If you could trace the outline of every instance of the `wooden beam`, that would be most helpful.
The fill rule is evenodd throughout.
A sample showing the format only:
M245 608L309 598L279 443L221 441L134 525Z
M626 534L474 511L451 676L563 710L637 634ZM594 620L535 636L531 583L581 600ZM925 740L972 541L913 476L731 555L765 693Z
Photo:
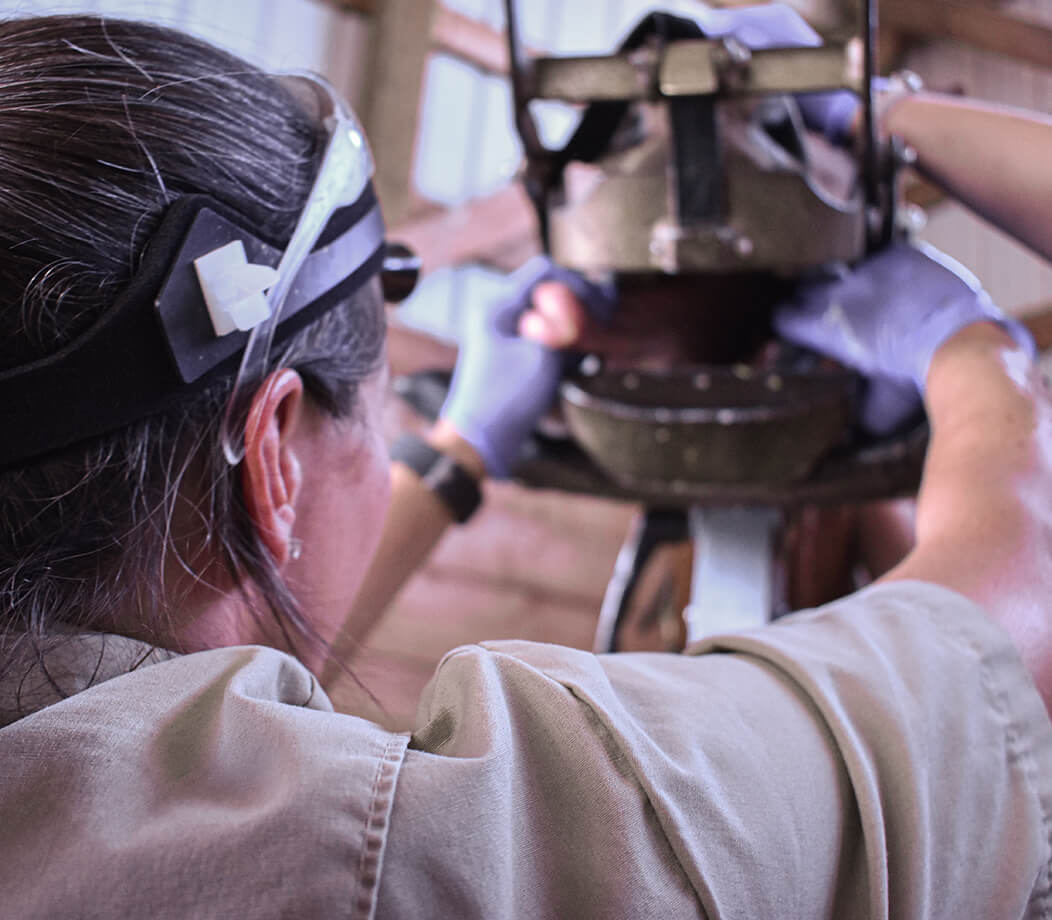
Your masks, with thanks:
M363 112L364 125L376 159L375 185L387 219L393 226L404 220L412 205L411 183L425 70L430 50L430 31L436 0L383 0L377 4L374 20L373 57L369 87Z
M521 247L523 239L537 235L535 211L520 183L515 182L488 196L471 200L459 207L446 212L403 222L392 230L391 237L408 244L421 255L425 273L446 266L475 262L501 263L500 254Z
M351 13L335 6L336 14L328 17L325 57L325 62L322 72L345 97L356 113L364 112L372 62L372 39L374 28L374 20L363 15Z
M882 23L878 35L877 64L877 73L882 74L888 74L900 69L910 42L903 33L889 27L886 23Z
M1052 349L1052 302L1028 308L1021 312L1020 319L1034 338L1036 346L1039 351L1047 351Z
M505 274L510 274L542 251L539 235L535 226L531 225L520 239L510 241L507 246L487 253L480 259L481 263Z
M509 70L509 56L506 37L503 32L494 29L487 24L450 9L442 4L438 4L432 23L431 38L434 49L464 60L484 72L496 75L506 75Z
M383 0L324 0L325 4L350 12L366 15L374 15Z
M392 308L388 316L388 333L387 346L389 370L392 378L416 373L423 370L444 369L448 370L453 368L456 358L456 348L437 339L419 330L407 326L400 321L397 308ZM396 432L391 432L392 437L396 436Z
M948 197L942 189L912 171L906 174L903 194L906 202L916 205L926 210L947 201Z
M881 23L886 27L906 34L927 38L946 38L1052 70L1052 28L1000 11L979 0L880 0Z

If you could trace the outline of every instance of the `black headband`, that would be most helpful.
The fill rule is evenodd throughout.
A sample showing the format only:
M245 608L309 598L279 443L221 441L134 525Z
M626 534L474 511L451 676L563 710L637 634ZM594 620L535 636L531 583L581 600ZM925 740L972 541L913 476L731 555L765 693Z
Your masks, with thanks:
M194 260L232 241L242 240L249 263L277 266L282 251L245 229L245 218L205 196L187 196L171 205L147 248L136 276L92 327L57 352L26 365L0 371L0 467L13 466L155 414L208 385L218 374L235 374L249 333L236 331L217 338L193 265ZM355 203L335 211L299 274L284 307L274 342L284 341L355 292L381 271L385 254L384 225L371 183Z

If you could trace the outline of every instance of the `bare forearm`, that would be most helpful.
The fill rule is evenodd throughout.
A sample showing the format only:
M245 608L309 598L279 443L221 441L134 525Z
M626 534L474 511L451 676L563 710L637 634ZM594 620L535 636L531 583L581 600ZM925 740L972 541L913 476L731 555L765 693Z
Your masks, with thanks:
M885 132L898 135L918 153L917 169L971 209L1045 257L1052 259L1052 128L1052 117L925 92L905 97L889 108L881 126Z
M391 470L392 496L380 543L367 575L344 624L341 636L333 646L337 659L349 658L374 626L408 579L426 560L453 520L450 509L414 472L399 463L393 463ZM432 446L450 456L480 481L485 475L484 467L477 453L449 426L440 421L426 438Z
M412 471L397 462L392 467L392 498L379 548L348 620L356 635L363 636L379 618L409 577L424 562L453 520L450 510ZM478 480L484 477L484 467L477 453L449 426L440 421L426 438L432 446L452 457Z
M917 537L919 544L951 541L964 548L974 545L981 559L1014 558L1030 521L1027 488L1049 475L1038 420L1046 408L1028 360L1000 330L984 325L967 328L936 354L930 374L927 400L933 435L917 509Z
M1048 706L1052 701L1052 529L1052 407L1040 374L1026 355L1002 331L987 323L966 328L937 351L927 381L927 406L933 434L917 509L917 545L911 555L886 578L920 578L954 588L982 605L1012 636Z

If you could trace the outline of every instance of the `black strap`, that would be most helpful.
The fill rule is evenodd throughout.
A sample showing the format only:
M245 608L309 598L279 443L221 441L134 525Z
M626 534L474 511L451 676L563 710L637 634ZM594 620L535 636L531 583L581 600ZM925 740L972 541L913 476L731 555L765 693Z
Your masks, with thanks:
M560 171L571 161L593 162L605 154L619 126L630 108L630 103L626 101L602 101L589 104L577 129L563 149L554 153ZM657 38L664 44L674 41L688 39L701 39L706 37L699 25L692 20L666 13L656 12L646 16L623 41L618 52L624 54L638 49L652 39Z
M391 459L401 463L414 472L425 486L431 491L447 506L456 522L465 523L481 504L482 496L477 480L451 457L434 448L415 435L405 434L391 448Z
M167 409L181 399L208 386L219 374L236 372L248 333L235 332L217 339L193 269L193 259L234 240L243 240L249 261L275 265L280 257L280 247L253 234L243 216L205 196L187 196L171 205L149 243L135 277L91 328L54 354L22 366L0 370L0 466L12 466L105 433ZM290 295L275 335L275 345L287 339L342 301L381 270L384 254L384 235L375 193L369 185L358 202L336 212L301 273L309 297ZM346 237L354 256L347 262L322 255L327 247L338 245Z

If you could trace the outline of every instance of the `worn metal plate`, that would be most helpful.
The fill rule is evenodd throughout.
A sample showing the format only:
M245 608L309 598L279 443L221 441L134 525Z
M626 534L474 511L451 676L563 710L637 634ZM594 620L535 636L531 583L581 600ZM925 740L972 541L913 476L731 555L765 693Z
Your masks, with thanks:
M653 74L654 66L652 60L637 54L590 57L537 58L530 63L529 84L532 98L554 100L572 103L586 103L598 101L628 101L644 99L656 95Z
M534 59L529 65L529 90L532 98L578 103L601 101L633 101L666 97L721 95L728 96L782 93L801 93L840 89L862 92L862 85L846 45L828 45L817 48L765 49L751 52L748 62L728 68L726 51L719 41L696 40L670 43L659 55L644 53Z
M717 483L648 480L616 481L600 470L574 442L548 440L533 449L516 470L515 480L533 488L550 489L626 501L639 502L651 507L672 508L698 505L769 506L789 509L810 505L834 505L905 496L915 494L919 484L927 445L927 426L923 424L901 435L868 445L853 443L833 450L804 480L784 483L730 482Z
M719 220L684 225L669 213L668 139L657 133L634 149L602 162L602 177L577 194L568 181L568 200L550 211L550 254L560 264L585 272L641 272L658 270L668 273L753 271L775 271L789 276L832 260L854 261L865 253L866 217L853 163L844 153L828 149L812 138L803 138L808 162L795 160L753 125L726 120L722 127L723 198L727 213Z
M668 45L662 57L659 74L659 90L662 95L671 97L713 94L719 91L721 95L743 95L781 93L802 93L844 88L861 93L861 81L852 65L847 45L830 45L814 48L772 49L752 51L746 64L730 69L723 63L727 55L718 41L681 41Z
M804 479L823 456L844 437L850 423L855 377L844 371L783 374L742 365L733 369L722 366L684 368L663 372L607 373L565 381L562 388L563 410L573 437L599 468L618 482L653 480L704 483L762 482L781 483Z
M745 157L729 154L725 174L725 194L730 206L726 221L718 226L683 226L668 219L655 224L649 250L652 264L669 273L762 269L790 274L831 261L853 262L865 253L865 219L860 195L849 201L816 194L817 184L803 171L769 169Z

